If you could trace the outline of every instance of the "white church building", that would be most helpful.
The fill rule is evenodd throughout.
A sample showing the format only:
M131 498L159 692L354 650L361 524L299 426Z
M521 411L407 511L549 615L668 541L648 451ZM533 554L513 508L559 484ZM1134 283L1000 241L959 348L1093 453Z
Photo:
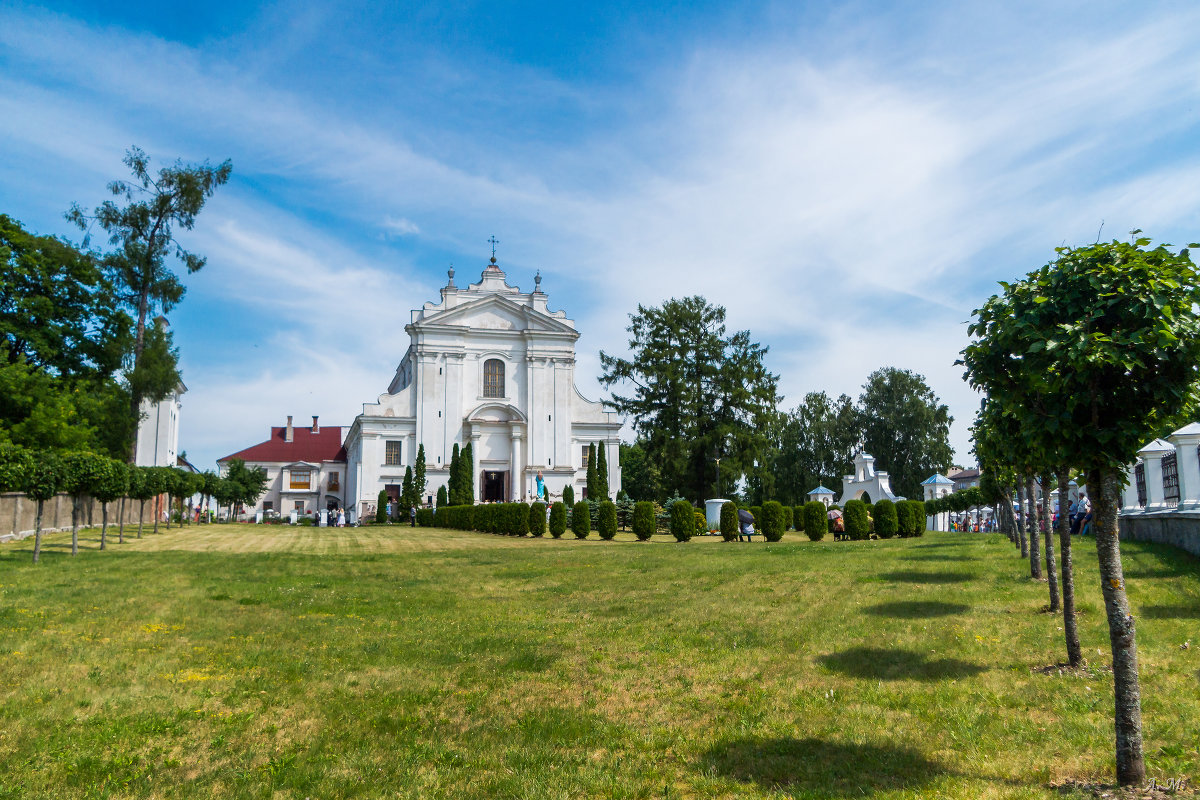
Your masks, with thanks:
M419 445L424 445L427 477L426 503L448 482L453 446L472 444L474 463L471 468L476 501L533 500L537 472L541 472L551 499L559 499L565 486L573 485L576 498L584 497L587 447L598 442L606 451L610 491L615 495L621 480L618 446L622 419L582 395L575 385L575 344L580 335L563 311L551 311L538 274L532 293L509 285L493 254L478 283L456 287L453 268L439 299L411 312L411 322L404 327L411 341L386 392L354 419L345 437L347 506L362 515L373 514L381 489L398 498L406 467L415 465Z

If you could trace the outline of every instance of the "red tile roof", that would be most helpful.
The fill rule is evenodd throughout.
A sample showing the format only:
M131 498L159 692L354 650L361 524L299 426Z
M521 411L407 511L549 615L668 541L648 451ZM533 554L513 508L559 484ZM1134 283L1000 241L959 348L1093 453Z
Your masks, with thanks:
M272 427L269 440L216 460L222 463L234 458L256 463L271 462L291 463L300 461L319 463L325 461L346 462L347 456L342 441L342 428L338 426L322 426L316 434L308 427L294 427L293 442L285 442L285 426Z

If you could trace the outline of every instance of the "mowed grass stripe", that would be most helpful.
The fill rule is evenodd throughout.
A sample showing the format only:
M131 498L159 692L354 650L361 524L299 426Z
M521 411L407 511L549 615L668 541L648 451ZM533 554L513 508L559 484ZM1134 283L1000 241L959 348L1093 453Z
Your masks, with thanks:
M78 559L63 555L63 535L53 535L43 565L29 565L30 541L0 548L0 797L142 796L683 797L1053 797L1052 781L1111 775L1111 682L1105 671L1107 638L1090 541L1078 542L1081 634L1093 669L1080 675L1042 675L1029 669L1063 660L1059 619L1040 612L1047 586L1027 579L1028 566L1000 536L931 535L919 540L813 544L789 534L781 544L727 544L707 538L680 545L663 536L650 543L520 539L404 526L330 529L238 525L173 528L100 554L89 530ZM1180 649L1200 623L1200 574L1196 561L1166 547L1124 547L1141 646L1148 765L1155 776L1197 774L1195 720L1200 718L1196 648Z

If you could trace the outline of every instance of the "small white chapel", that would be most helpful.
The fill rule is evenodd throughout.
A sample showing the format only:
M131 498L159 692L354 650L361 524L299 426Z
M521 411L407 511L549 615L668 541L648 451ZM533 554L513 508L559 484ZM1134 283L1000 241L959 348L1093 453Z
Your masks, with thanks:
M575 344L580 335L564 311L551 311L538 274L532 293L509 285L493 254L479 281L462 288L455 285L453 268L437 302L412 311L405 329L411 341L387 390L376 402L365 404L345 434L347 505L361 516L374 513L380 490L398 498L406 467L415 466L419 446L424 444L427 480L425 500L431 503L439 487L447 485L453 446L472 444L474 485L476 501L531 501L536 494L535 479L540 470L552 500L560 498L565 486L573 485L576 498L584 497L588 446L598 443L605 449L612 494L620 487L619 434L622 422L617 414L584 397L575 386Z

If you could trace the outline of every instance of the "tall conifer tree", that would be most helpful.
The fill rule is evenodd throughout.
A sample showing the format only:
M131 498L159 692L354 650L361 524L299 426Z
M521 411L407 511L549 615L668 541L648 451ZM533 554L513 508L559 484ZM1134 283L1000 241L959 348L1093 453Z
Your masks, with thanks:
M448 497L450 505L459 505L463 504L460 487L461 472L460 465L460 450L457 442L453 446L448 478Z
M423 443L418 446L418 452L414 472L414 495L416 499L416 504L420 505L424 502L425 494L427 487L425 451Z
M475 495L474 490L476 479L474 463L473 444L468 442L464 449L460 464L462 477L460 478L464 504L470 505L475 503Z
M596 466L596 445L589 445L588 449L587 472L586 482L587 496L590 499L599 499L598 478Z
M601 499L609 499L611 496L611 488L609 477L606 453L606 448L602 443L598 443L597 472L599 492L603 495Z

